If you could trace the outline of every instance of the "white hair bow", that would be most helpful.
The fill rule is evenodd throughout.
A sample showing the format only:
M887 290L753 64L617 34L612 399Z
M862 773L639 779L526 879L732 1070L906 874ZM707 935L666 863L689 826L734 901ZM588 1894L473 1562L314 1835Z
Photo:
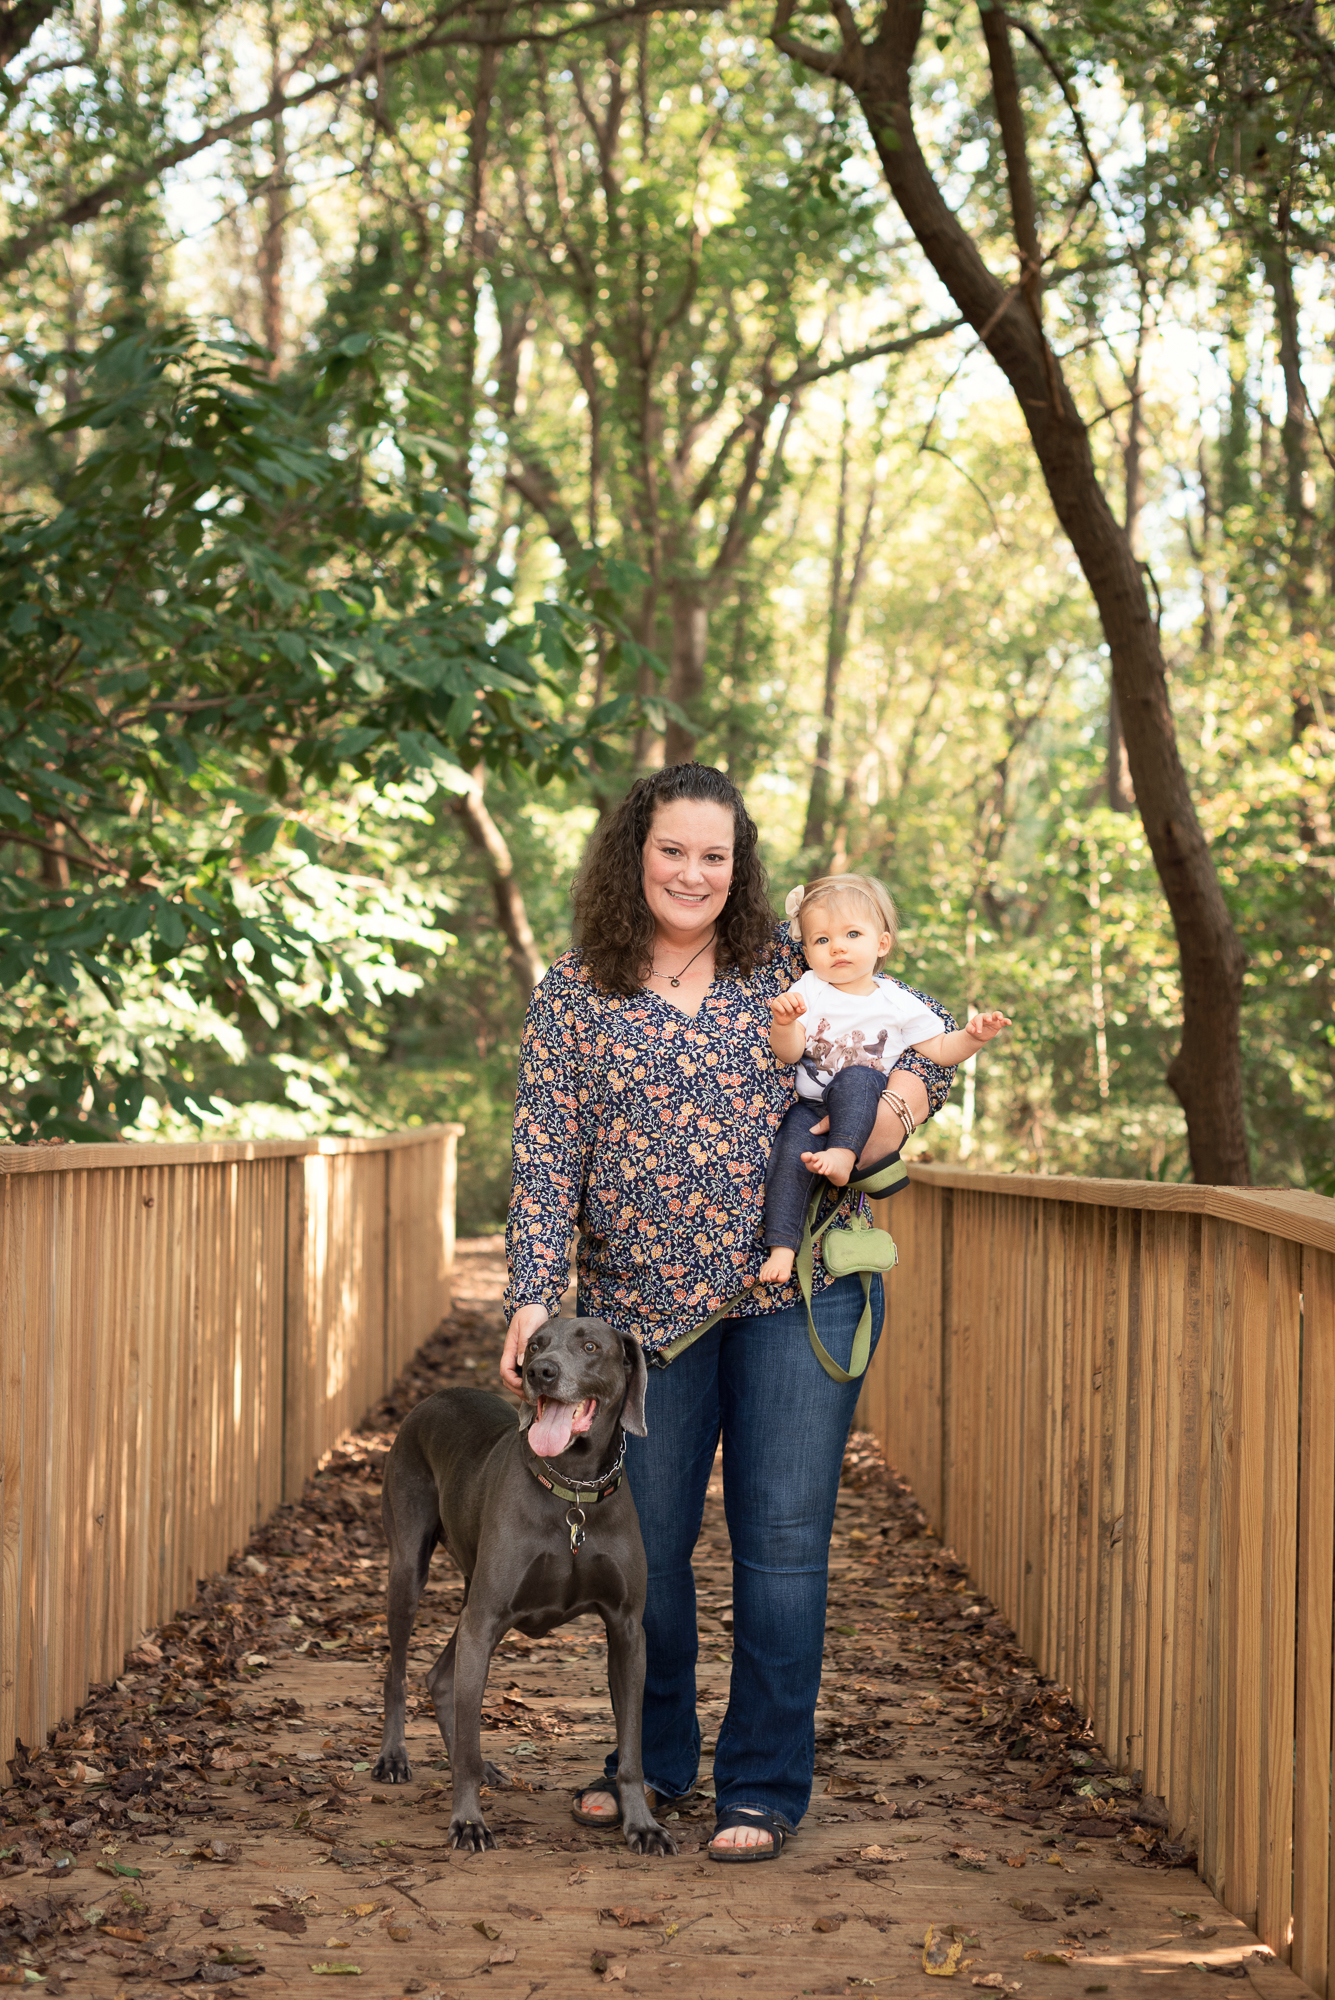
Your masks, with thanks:
M805 885L799 885L790 891L785 901L785 914L790 920L796 918L800 910L805 894Z

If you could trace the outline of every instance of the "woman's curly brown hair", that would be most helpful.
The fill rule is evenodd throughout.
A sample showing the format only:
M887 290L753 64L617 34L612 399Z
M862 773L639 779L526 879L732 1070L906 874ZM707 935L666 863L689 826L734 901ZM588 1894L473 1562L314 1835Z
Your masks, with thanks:
M727 900L717 922L717 961L748 977L773 944L775 920L768 898L766 877L758 854L758 833L735 784L720 770L693 762L668 767L636 781L622 801L607 814L594 834L574 887L574 940L599 987L628 996L640 991L651 964L655 927L643 889L643 851L657 808L683 800L717 803L732 814L734 828L733 874Z

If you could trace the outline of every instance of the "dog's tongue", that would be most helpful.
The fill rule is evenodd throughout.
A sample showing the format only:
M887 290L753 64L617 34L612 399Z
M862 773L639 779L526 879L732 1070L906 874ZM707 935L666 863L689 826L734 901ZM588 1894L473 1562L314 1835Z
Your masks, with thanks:
M528 1437L531 1449L540 1457L549 1458L558 1456L566 1450L571 1441L576 1405L539 1399L536 1414L529 1428Z
M546 1398L539 1398L537 1412L529 1428L528 1436L532 1450L540 1457L547 1458L558 1456L567 1449L573 1436L588 1432L593 1422L597 1408L597 1398L587 1398L577 1404L556 1402Z

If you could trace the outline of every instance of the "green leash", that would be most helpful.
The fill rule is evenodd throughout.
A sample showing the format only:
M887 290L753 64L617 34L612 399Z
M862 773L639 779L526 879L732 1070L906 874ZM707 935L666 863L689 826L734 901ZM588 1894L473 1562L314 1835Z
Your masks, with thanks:
M832 1229L843 1197L842 1193L823 1222L813 1226L825 1190L818 1187L812 1194L794 1267L807 1315L810 1345L822 1369L840 1385L861 1378L869 1365L871 1346L871 1277L889 1272L897 1262L897 1247L888 1232L871 1227L859 1212L842 1228ZM864 1305L854 1336L850 1369L844 1370L832 1359L816 1332L812 1308L815 1242L823 1239L824 1264L834 1279L858 1273L862 1279ZM650 1366L665 1367L727 1316L750 1289L743 1287L697 1326L676 1338L652 1357ZM864 1178L852 1177L846 1190L877 1197L889 1197L908 1183L907 1169L897 1155Z

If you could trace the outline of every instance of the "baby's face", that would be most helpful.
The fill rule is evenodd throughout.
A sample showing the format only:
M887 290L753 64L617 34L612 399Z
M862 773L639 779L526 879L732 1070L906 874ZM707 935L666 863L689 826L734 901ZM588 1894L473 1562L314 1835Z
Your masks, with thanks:
M841 903L833 901L820 903L810 914L802 913L802 943L807 962L818 978L835 987L865 992L871 990L877 962L891 950L892 940L888 932L880 932L867 911L855 902Z

